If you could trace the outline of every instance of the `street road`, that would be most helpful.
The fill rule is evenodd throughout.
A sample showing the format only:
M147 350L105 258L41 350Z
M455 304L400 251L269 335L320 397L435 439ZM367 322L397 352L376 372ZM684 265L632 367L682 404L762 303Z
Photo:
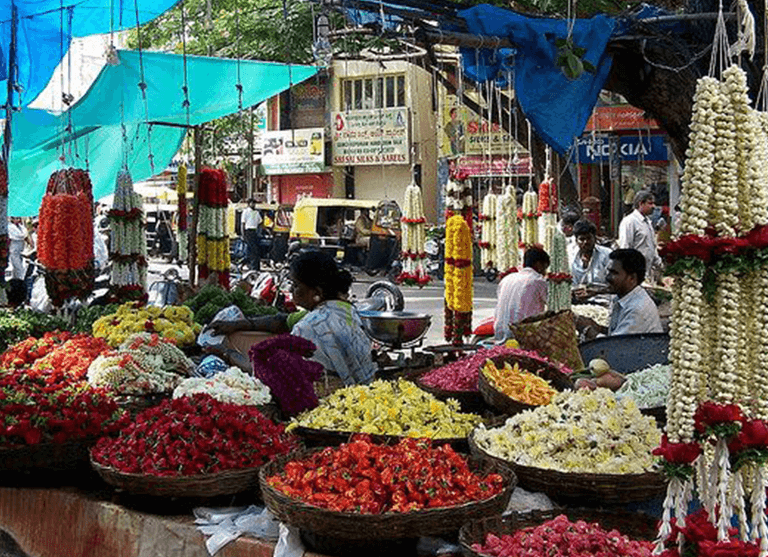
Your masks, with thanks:
M432 316L431 325L423 341L422 346L429 346L445 344L443 336L444 314L444 282L435 280L422 288L405 286L401 287L405 300L405 310L418 313L424 313ZM477 326L482 320L493 315L496 299L497 283L490 283L483 277L474 277L474 291L473 328ZM176 268L180 273L181 277L186 279L188 275L188 268L169 264L157 259L151 259L149 265L148 284L162 279L162 273L170 268ZM356 280L351 289L351 294L362 299L370 285L378 280L384 280L380 277L371 277L364 273L360 273L355 276Z

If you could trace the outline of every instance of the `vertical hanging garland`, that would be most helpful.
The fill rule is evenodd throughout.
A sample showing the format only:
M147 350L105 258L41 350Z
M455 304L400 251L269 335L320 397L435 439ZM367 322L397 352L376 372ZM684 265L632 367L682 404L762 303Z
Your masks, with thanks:
M446 186L446 221L455 215L462 215L471 231L473 226L472 219L472 194L471 183L465 173L461 172L456 172L449 180Z
M661 457L670 480L657 547L667 556L678 557L697 541L698 523L709 521L717 535L711 549L732 549L735 555L768 555L768 525L766 521L766 488L768 484L768 343L765 332L768 325L768 206L764 186L768 178L765 147L768 138L760 125L760 116L749 105L745 73L735 65L722 72L722 80L708 76L698 80L693 109L689 153L682 181L680 229L676 238L662 250L668 264L667 272L675 277L670 342L671 381L667 407L667 432L655 454ZM703 509L692 516L686 515L693 490L700 494Z
M478 245L481 249L481 265L483 269L492 268L498 268L497 247L497 229L496 224L497 202L497 195L489 192L483 199L482 209L479 218L481 225L481 240Z
M54 172L49 179L46 193L43 198L39 214L38 245L38 259L45 269L46 288L53 305L59 308L70 297L84 298L93 290L95 274L93 251L93 210L92 187L88 173L84 170L70 168Z
M8 201L8 176L6 162L0 159L0 266L4 269L8 266L9 248L7 203Z
M472 238L469 226L461 215L454 215L447 220L446 227L445 264L445 325L444 336L446 340L454 344L459 345L463 343L463 337L471 335L471 326L473 298Z
M526 249L538 243L538 197L535 191L529 190L523 195L522 208L522 239L523 247Z
M570 268L567 255L567 244L564 234L555 228L553 233L552 244L550 253L551 259L550 271L547 277L548 283L547 310L557 312L571 308L571 289L572 277L570 273Z
M539 185L538 200L539 230L539 237L544 248L550 254L553 249L553 238L557 227L558 197L557 186L552 178L547 178Z
M183 262L187 262L188 252L188 245L187 202L187 167L183 163L179 168L178 172L177 187L178 219L177 230L178 228L178 259Z
M111 239L110 246L110 258L113 262L111 274L110 299L115 302L120 303L131 300L147 301L146 284L147 278L146 243L142 197L134 191L132 180L128 170L121 170L118 174L114 198L113 207L108 214L110 222Z
M403 270L397 279L397 283L422 286L430 282L430 277L426 269L426 253L424 247L426 238L425 227L425 220L421 190L417 185L411 184L406 189L404 199L404 211L401 219L402 227L402 244L403 248L401 255L403 262Z
M512 272L517 272L520 261L519 243L520 243L515 190L514 185L507 185L502 196L498 197L496 205L496 238L497 246L496 253L498 270L501 278Z
M226 175L224 171L203 167L200 177L198 194L199 198L199 219L197 227L197 262L199 266L198 275L201 281L207 278L209 274L216 273L218 277L218 283L225 288L229 289L229 269L230 265L229 242L226 227L226 210L228 202L227 193Z

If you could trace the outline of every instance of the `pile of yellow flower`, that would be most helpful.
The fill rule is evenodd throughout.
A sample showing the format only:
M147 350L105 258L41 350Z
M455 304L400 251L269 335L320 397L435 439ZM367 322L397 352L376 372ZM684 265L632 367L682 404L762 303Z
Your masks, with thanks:
M287 429L291 430L299 426L310 428L338 431L437 439L466 437L481 420L480 416L460 412L458 403L454 400L442 402L409 381L401 379L396 382L377 380L366 386L353 386L338 390L321 401L319 406L296 417Z
M193 321L193 313L187 306L166 306L162 308L153 306L142 306L135 302L129 302L120 306L115 313L103 316L94 322L92 329L93 335L105 339L111 346L116 347L123 343L129 336L141 332L153 332L165 339L171 340L179 346L190 345L194 343L197 335L201 330L201 326Z

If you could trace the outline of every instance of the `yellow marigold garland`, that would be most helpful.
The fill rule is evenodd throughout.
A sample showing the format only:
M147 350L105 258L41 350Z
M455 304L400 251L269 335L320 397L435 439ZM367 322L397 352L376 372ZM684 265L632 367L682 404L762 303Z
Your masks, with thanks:
M445 339L460 345L463 336L469 335L471 331L471 316L473 301L472 283L473 279L472 268L472 238L470 229L465 220L459 215L454 215L448 219L446 226L445 267L445 292L446 318Z

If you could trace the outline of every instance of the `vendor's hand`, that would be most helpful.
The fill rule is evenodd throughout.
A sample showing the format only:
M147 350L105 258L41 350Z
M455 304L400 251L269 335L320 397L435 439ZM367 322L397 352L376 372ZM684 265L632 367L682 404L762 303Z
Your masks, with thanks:
M581 286L575 287L572 291L573 298L577 301L583 302L591 296L586 286L582 285Z
M234 321L224 321L220 320L211 322L208 327L215 335L227 335L239 331L249 329L250 325L249 321L246 318Z

